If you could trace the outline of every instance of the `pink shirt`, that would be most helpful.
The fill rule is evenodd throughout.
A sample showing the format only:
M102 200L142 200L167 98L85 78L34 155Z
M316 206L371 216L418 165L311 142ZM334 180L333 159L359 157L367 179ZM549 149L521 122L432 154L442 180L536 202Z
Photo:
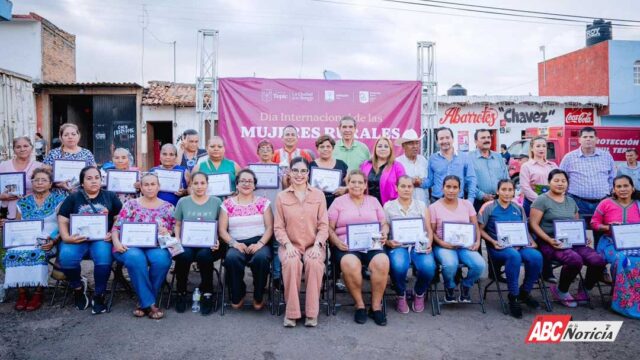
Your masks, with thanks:
M394 161L391 167L385 166L380 178L380 194L382 205L383 205L388 201L398 198L398 195L396 187L397 179L406 174L404 167L400 162ZM373 166L371 161L365 161L360 167L360 169L365 175L366 178L372 170Z
M328 225L326 203L323 191L307 186L307 190L305 198L302 203L295 194L294 188L290 187L278 194L275 205L276 209L275 213L274 232L276 238L279 243L283 245L289 242L298 249L303 252L317 241L324 245L328 237Z
M534 189L536 185L548 185L548 175L551 170L558 168L556 164L550 161L546 161L545 163L541 163L534 160L529 160L521 166L519 177L520 181L520 185L525 197L530 201L533 202L538 196Z
M430 222L436 224L436 233L441 240L443 236L443 222L449 222L470 223L470 217L476 215L473 205L468 200L458 199L458 207L453 211L451 211L444 206L444 199L440 199L429 206L430 218L431 216Z
M640 223L640 201L633 201L630 205L625 208L614 200L610 198L607 198L599 203L591 220L591 225L593 229L598 229L602 225L608 225L612 223L633 224ZM610 235L610 231L606 233Z
M34 170L44 165L37 161L33 161L29 162L25 169L20 171L15 169L14 165L12 160L7 160L0 163L0 173L13 172L25 172L26 182L26 195L32 194L32 188L31 177ZM2 202L8 204L8 218L13 220L16 216L17 210L17 200L12 201Z
M385 214L383 208L375 197L365 195L364 200L361 206L357 206L351 199L350 194L345 194L335 199L328 211L329 222L336 222L336 227L335 232L341 241L346 244L346 229L347 225L352 224L378 222L381 224L385 223Z

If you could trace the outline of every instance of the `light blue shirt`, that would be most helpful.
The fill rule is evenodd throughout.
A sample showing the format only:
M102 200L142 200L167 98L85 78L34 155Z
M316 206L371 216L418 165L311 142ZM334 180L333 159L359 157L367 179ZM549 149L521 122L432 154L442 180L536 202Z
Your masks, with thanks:
M635 189L640 189L640 165L635 166L637 167L631 168L628 164L624 164L619 167L618 168L616 176L625 175L629 176L632 179Z
M559 167L569 175L569 182L568 193L584 199L602 199L609 195L612 188L613 180L615 173L615 164L611 154L597 148L593 155L585 155L580 148L579 148L568 153L563 159Z
M454 175L460 178L461 182L461 187L459 197L462 198L466 188L468 192L467 199L475 199L477 190L477 181L474 168L467 154L461 153L455 153L450 161L439 152L431 155L429 159L428 173L427 177L423 180L423 188L427 189L431 188L432 196L438 198L443 197L443 181L446 176L450 175Z
M491 151L488 157L483 157L481 152L479 150L475 150L469 153L469 156L474 168L477 180L477 188L476 199L481 200L485 194L496 194L498 181L504 179L509 179L508 169L501 154Z

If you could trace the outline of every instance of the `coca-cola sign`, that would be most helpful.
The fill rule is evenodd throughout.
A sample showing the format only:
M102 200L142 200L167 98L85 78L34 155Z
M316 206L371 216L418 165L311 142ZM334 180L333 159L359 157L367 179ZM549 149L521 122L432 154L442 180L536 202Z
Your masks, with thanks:
M486 106L481 110L479 111L462 110L461 107L451 107L446 109L443 117L438 121L442 125L447 123L452 125L459 124L485 124L489 127L493 127L498 118L498 111L492 107Z
M565 108L565 125L580 125L585 126L594 125L594 108Z

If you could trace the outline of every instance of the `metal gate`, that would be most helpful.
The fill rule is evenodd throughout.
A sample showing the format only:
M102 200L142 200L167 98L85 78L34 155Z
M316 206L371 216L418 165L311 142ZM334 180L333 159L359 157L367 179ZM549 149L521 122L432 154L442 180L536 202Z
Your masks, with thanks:
M102 164L111 160L112 151L120 147L128 149L134 158L135 164L136 146L136 95L97 95L93 97L93 134L94 138L93 151L97 163Z

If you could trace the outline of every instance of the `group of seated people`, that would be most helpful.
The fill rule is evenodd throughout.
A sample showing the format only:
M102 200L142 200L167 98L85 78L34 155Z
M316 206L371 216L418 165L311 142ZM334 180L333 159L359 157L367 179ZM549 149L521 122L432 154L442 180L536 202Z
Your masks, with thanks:
M12 248L5 255L6 275L5 285L20 287L15 310L36 310L42 303L42 287L48 285L47 259L55 257L74 293L74 305L81 310L91 307L93 315L106 312L105 295L114 260L125 265L138 300L132 315L159 319L165 316L156 301L173 261L175 265L178 313L184 313L189 303L187 288L191 263L198 263L202 296L200 313L211 314L214 301L214 262L224 258L233 309L243 308L247 292L244 273L248 265L253 275L252 307L259 311L266 305L264 291L270 275L281 279L286 307L283 325L292 328L305 314L304 326L317 326L322 285L328 254L355 303L354 321L363 325L369 318L382 327L388 322L382 304L389 277L396 296L396 310L402 314L423 312L428 291L439 270L443 278L445 303L471 303L471 290L487 267L480 250L483 239L490 259L505 267L510 315L522 318L521 303L534 310L540 307L531 290L540 277L543 260L562 264L559 283L551 288L553 298L570 308L589 300L588 291L599 281L608 262L615 277L613 309L627 316L638 317L640 300L633 296L640 269L637 250L616 250L611 237L611 225L640 223L640 202L633 198L635 184L626 174L615 178L612 196L601 202L591 222L592 228L605 233L595 249L589 244L564 248L555 234L554 221L579 219L577 204L566 192L570 180L566 172L556 168L548 174L549 190L532 202L530 218L514 200L516 187L511 180L501 180L496 186L497 199L485 204L477 214L471 201L461 198L461 179L453 174L443 178L443 197L429 205L413 197L416 182L394 161L392 140L382 137L376 141L372 157L356 169L347 170L346 164L331 155L336 141L324 134L316 143L320 156L312 162L302 156L293 156L281 174L285 189L259 189L256 173L225 157L223 139L214 136L207 144L208 156L190 170L179 165L177 148L170 144L163 146L159 169L180 170L184 175L183 187L176 193L161 192L158 175L153 171L142 173L136 185L139 194L125 198L104 188L102 173L77 144L78 129L70 125L61 129L62 148L53 150L42 165L30 159L33 146L28 138L17 138L12 145L17 157L9 161L16 171L28 171L28 196L17 198L0 197L2 201L15 202L14 220L42 219L49 240L44 246ZM124 223L156 223L159 236L180 238L184 221L218 222L218 241L210 248L186 247L172 258L168 247L127 247L121 240ZM106 214L109 231L104 239L96 241L70 231L70 219L73 214ZM50 169L51 157L87 159L87 166L80 172L78 189L55 183ZM495 226L500 222L524 222L532 230L527 246L506 247L498 238ZM310 185L312 167L340 169L345 176L337 189L328 193ZM403 218L422 218L422 230L413 237L424 242L408 243L392 232L392 221ZM352 248L349 226L376 223L378 232L371 237L370 248ZM466 246L454 244L444 237L447 223L474 225L473 237ZM209 174L230 173L233 194L223 197L208 195ZM90 299L80 265L86 258L93 261L94 291ZM258 145L257 155L266 163L273 163L273 145L267 140ZM367 307L363 294L363 266L370 275L371 298ZM577 293L570 294L570 286L584 265L588 271ZM407 277L412 264L416 278L412 291L407 290ZM300 296L302 276L305 282L305 307L302 311ZM115 163L116 168L132 169L124 159ZM467 267L466 276L460 277L459 264ZM524 264L524 280L519 284L521 264ZM26 287L37 287L30 299ZM125 157L124 148L113 153Z

